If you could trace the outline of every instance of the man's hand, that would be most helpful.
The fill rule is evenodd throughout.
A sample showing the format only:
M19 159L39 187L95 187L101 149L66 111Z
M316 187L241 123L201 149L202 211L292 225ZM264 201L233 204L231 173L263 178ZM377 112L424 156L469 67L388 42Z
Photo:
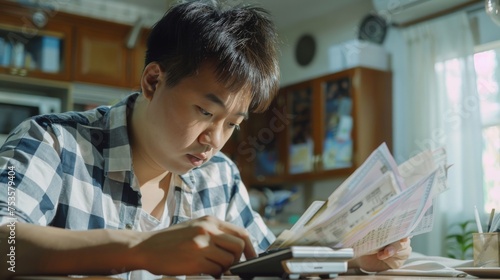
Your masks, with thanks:
M246 230L229 223L222 221L210 216L200 218L170 227L164 230L147 233L146 239L136 246L137 256L141 259L142 267L155 274L164 275L180 275L207 274L218 276L227 270L231 265L240 260L242 253L249 259L257 256Z
M388 245L376 253L362 256L353 260L352 266L360 268L366 271L372 272L376 272L383 271L389 269L393 269L401 267L411 254L412 249L410 245L410 238L405 238L393 243Z

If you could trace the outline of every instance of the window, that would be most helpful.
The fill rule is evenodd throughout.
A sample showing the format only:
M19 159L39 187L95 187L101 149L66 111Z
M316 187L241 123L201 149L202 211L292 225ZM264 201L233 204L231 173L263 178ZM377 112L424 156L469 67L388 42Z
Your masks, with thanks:
M483 146L482 162L483 166L483 180L485 211L489 213L493 207L500 211L500 93L499 89L500 79L500 42L478 47L474 56L475 71L477 76L477 88L479 96L482 126Z

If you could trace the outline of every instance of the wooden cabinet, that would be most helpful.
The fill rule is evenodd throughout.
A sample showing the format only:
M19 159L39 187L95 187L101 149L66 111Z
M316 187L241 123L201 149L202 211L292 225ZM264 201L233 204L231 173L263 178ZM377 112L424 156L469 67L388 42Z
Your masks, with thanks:
M37 10L18 6L12 3L1 1L2 9L0 9L0 73L9 75L20 76L27 76L36 78L56 80L69 81L71 76L70 73L72 42L72 27L66 23L61 21L56 18L49 18L47 14ZM45 16L46 24L38 26L34 24L34 19L37 15L42 17Z
M238 143L237 163L246 170L242 175L247 185L277 184L331 178L348 175L354 171L382 141L392 148L392 106L391 73L365 68L353 68L341 72L323 76L282 88L276 100L265 114L252 114L242 140Z
M0 65L0 74L27 76L38 78L65 81L72 81L127 88L136 90L140 88L140 79L144 65L148 29L141 30L135 49L127 49L126 41L133 27L129 25L100 20L46 9L38 9L20 5L11 1L0 0ZM45 15L46 23L43 27L39 27L34 24L34 15Z
M130 71L131 63L128 51L125 44L125 41L131 27L102 21L82 19L79 24L75 26L75 60L73 76L73 80L75 81L99 84L122 87L128 87L130 79ZM86 25L81 23L85 20L89 22Z
M147 47L147 37L149 33L149 29L143 28L140 33L135 46L133 49L128 49L126 45L126 41L133 27L132 26L81 17L75 25L75 64L73 78L74 81L128 88L135 90L140 90L140 80L144 66L145 54ZM75 16L72 16L74 21Z

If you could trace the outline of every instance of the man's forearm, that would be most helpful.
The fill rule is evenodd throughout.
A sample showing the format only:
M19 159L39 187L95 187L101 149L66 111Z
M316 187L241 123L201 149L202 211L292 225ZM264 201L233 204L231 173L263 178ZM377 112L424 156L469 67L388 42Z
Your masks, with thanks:
M51 274L98 274L107 275L141 268L141 256L134 251L137 245L142 239L142 233L125 230L102 230L74 231L51 227L46 227L23 223L16 223L14 230L6 225L0 227L0 278L5 279L16 275Z

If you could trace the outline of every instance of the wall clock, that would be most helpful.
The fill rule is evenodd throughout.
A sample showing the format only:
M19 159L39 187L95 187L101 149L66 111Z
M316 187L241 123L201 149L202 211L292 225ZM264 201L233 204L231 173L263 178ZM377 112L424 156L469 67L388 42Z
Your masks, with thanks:
M362 22L361 22L358 35L358 39L364 40L378 44L382 44L385 38L387 30L387 24L385 20L381 17L373 14L369 14L363 18Z
M295 58L298 64L302 66L305 66L311 63L315 55L316 49L316 44L315 40L313 36L308 34L305 34L300 37L296 45L295 50Z

